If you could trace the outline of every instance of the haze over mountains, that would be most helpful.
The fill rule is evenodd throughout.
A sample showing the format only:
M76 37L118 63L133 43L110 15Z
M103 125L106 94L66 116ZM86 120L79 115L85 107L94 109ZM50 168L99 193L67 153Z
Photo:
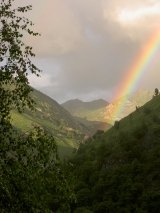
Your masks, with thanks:
M90 102L84 102L78 99L72 99L74 100L69 100L62 104L60 104L66 108L71 111L73 108L73 112L76 106L77 107L87 109L92 110L100 108L109 104L108 102L102 99L96 100L94 100Z
M54 135L56 141L59 147L59 150L61 157L67 157L71 153L73 148L78 148L80 143L87 137L91 137L98 130L103 130L105 131L109 129L117 118L112 117L112 112L114 108L121 104L124 98L127 100L124 106L123 112L118 119L125 117L132 112L135 111L136 106L141 106L150 100L151 100L154 92L141 89L130 95L121 98L112 103L108 103L108 102L102 99L96 100L89 102L84 102L78 99L70 100L60 105L56 101L52 99L48 96L34 89L33 93L30 94L36 103L35 108L36 108L35 112L31 112L30 110L26 109L24 114L20 114L14 110L12 112L13 124L19 129L24 132L27 132L35 126L40 126L50 133Z
M126 116L132 112L135 111L137 105L138 107L143 105L150 100L151 100L154 93L154 91L140 89L138 90L132 94L127 95L118 99L112 103L108 103L108 102L102 99L90 102L84 102L77 99L68 101L62 104L62 106L68 110L72 115L83 118L85 117L89 120L94 121L101 121L111 123L113 124L115 120L119 120ZM114 109L119 107L123 102L125 100L126 100L123 107L123 110L119 116L120 117L113 117L113 113Z
M101 108L106 107L109 103L106 101L102 99L96 100L94 100L90 102L84 102L78 99L73 99L75 100L69 100L66 102L62 104L61 105L66 109L73 115L77 116L82 117L82 116L84 112L88 112L92 110L97 110Z

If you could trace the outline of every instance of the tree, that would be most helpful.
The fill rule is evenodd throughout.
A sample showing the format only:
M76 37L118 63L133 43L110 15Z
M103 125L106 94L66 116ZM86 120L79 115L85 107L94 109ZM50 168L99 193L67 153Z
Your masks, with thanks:
M56 210L61 209L66 213L70 202L74 200L74 195L63 173L60 168L60 161L57 152L57 146L53 137L53 136L44 131L42 127L36 127L28 134L24 134L15 129L11 124L11 119L10 112L13 107L21 113L22 113L24 108L34 109L34 101L30 98L29 94L32 90L29 84L27 76L29 72L39 76L40 70L31 62L31 58L36 55L32 52L32 47L26 45L22 40L24 33L27 33L33 36L37 36L38 34L28 28L34 24L26 18L16 15L20 12L23 13L33 9L31 5L24 7L12 8L12 0L2 0L0 4L0 20L1 24L0 35L0 208L1 212L51 212L53 203L57 200L57 205Z
M159 95L159 91L158 88L155 88L155 96Z
M12 5L11 0L5 1L3 0L1 1L0 14L1 27L0 32L0 60L1 64L0 71L0 97L1 95L0 103L1 107L0 108L0 112L1 118L5 118L9 115L10 111L13 106L20 112L22 112L22 109L26 106L33 109L33 100L29 97L29 93L33 90L30 88L29 83L27 76L29 71L34 74L38 76L40 71L31 61L31 57L34 57L35 55L32 51L32 47L28 46L22 41L23 33L27 33L34 36L40 35L32 31L27 27L34 24L26 18L21 16L15 15L19 12L23 13L28 11L32 9L31 5L24 7L19 7L16 9L12 9Z
M99 137L104 133L104 130L100 130L98 129L94 135L93 134L92 138L95 139Z
M115 129L117 129L118 130L120 125L120 121L115 121L114 125Z
M145 106L144 105L143 111L146 115L150 114L152 111L149 107Z

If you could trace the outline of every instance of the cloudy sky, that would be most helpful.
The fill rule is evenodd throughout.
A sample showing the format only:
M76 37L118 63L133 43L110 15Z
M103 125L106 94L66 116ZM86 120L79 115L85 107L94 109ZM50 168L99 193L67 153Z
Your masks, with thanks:
M146 45L148 40L160 26L160 0L66 0L15 0L15 4L20 6L32 4L33 10L26 15L35 23L34 30L39 32L42 36L34 38L29 36L25 36L25 42L33 47L36 54L35 63L43 72L41 74L41 79L29 74L29 79L32 86L47 94L60 103L70 99L78 98L84 101L90 101L96 99L102 98L108 101L112 101L119 87L122 83L130 68ZM155 90L155 87L160 87L160 79L158 78L160 70L160 55L156 55L152 63L141 80L140 88Z

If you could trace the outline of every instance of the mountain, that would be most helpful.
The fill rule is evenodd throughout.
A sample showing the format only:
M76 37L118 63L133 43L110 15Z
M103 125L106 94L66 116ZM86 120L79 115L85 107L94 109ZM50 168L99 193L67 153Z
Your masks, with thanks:
M96 100L89 102L84 102L78 99L72 99L74 100L70 100L60 105L62 106L72 114L76 120L82 123L89 128L92 133L92 135L99 129L106 131L112 126L112 125L105 121L98 121L95 119L88 120L89 115L90 115L96 111L100 110L103 107L105 107L110 104L106 101L102 99Z
M70 100L60 105L62 106L66 109L73 115L79 117L86 117L85 115L91 111L97 110L101 108L106 107L109 103L106 101L102 99L96 100L89 102L84 102L78 99L73 99L75 100Z
M121 119L129 114L134 111L135 111L137 105L137 107L139 107L143 105L150 100L151 100L154 93L153 91L143 90L144 89L140 89L138 90L132 94L124 96L116 100L112 103L106 103L106 105L105 106L105 101L103 101L103 104L101 105L99 104L97 108L95 107L91 108L81 107L83 106L83 102L76 100L69 101L63 104L62 106L64 106L72 115L77 116L82 118L86 117L88 119L86 120L94 121L98 121L107 122L113 124L115 120L117 120ZM118 118L114 117L113 116L113 112L115 108L117 109L123 102L125 100L123 111L119 116ZM102 106L102 105L104 104L104 106Z
M154 92L152 91L144 90L140 89L138 90L132 94L127 95L120 98L116 100L112 103L110 104L106 107L96 111L94 111L95 117L92 117L94 116L87 118L90 120L96 120L106 122L113 124L115 120L119 120L125 117L132 112L136 110L136 107L139 107L143 105L147 102L151 100L153 96ZM119 117L113 117L113 112L114 110L119 108L123 103L123 109L121 113L120 115L119 113Z
M20 114L15 110L12 110L12 116L13 120L12 122L14 126L24 132L28 132L29 131L35 126L41 126L49 132L54 135L56 141L59 147L60 156L65 157L69 155L72 151L73 148L77 148L78 147L80 142L84 140L84 135L89 135L89 136L93 134L93 132L89 130L89 128L75 119L68 111L61 106L55 101L46 95L37 90L33 89L35 90L30 94L36 103L35 108L35 112L31 112L29 109L25 109L24 113Z
M77 205L75 205L73 211L76 212L89 212L93 213L108 212L136 212L147 212L152 213L159 212L160 206L160 172L159 168L160 162L160 100L160 94L149 101L144 105L139 107L138 109L119 121L119 125L114 126L104 133L99 131L92 138L88 139L85 143L81 143L77 151L71 155L68 161L72 166L70 169L70 176L75 177L74 184L74 190L77 197Z

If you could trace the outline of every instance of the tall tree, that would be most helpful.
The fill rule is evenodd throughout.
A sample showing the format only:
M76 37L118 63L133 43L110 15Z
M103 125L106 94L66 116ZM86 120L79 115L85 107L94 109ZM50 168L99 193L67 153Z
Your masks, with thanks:
M13 9L11 0L5 1L7 0L2 0L0 8L0 20L1 24L0 35L0 60L1 64L0 69L0 98L1 96L0 103L0 114L1 118L6 118L9 114L12 106L16 107L19 112L22 112L23 107L27 106L32 109L33 105L33 100L29 96L29 94L32 90L29 84L28 77L27 79L28 71L38 76L40 71L31 61L31 57L34 57L35 55L32 51L32 47L25 44L22 39L25 32L34 36L40 35L36 33L29 29L29 26L31 26L34 24L26 18L21 16L16 16L19 12L23 13L28 11L32 9L31 5L24 7L18 7L17 9Z
M13 8L11 0L1 0L0 7L0 75L0 208L1 212L51 212L54 204L54 210L63 209L63 212L67 212L67 208L70 201L74 200L74 196L70 187L66 179L60 169L60 162L57 153L57 146L52 135L50 135L44 131L42 127L35 127L32 132L26 135L18 132L11 124L11 119L10 112L13 107L22 113L25 106L33 110L34 101L30 98L29 94L32 90L29 84L27 76L29 72L39 76L40 70L32 63L31 58L36 55L32 52L32 47L25 44L22 39L25 32L33 36L40 35L29 29L34 24L23 16L19 16L16 14L26 12L32 9L31 5L24 7Z
M158 88L155 88L155 96L159 95L159 91Z

